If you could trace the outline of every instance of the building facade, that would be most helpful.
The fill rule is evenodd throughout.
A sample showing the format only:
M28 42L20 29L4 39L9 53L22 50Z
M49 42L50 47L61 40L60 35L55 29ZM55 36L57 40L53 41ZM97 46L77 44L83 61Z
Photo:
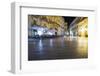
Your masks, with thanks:
M78 17L74 19L74 20L70 25L70 36L75 36L84 37L88 37L88 18L86 17Z
M60 36L64 35L65 28L68 26L65 27L65 25L64 18L61 16L45 16L33 15L29 15L28 18L28 35L29 37L33 36L37 34L40 35L42 34L45 35L43 34L54 35Z

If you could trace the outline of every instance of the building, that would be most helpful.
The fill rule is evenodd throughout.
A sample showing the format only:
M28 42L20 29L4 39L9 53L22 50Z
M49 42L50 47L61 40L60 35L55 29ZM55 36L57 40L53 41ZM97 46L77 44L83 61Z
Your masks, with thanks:
M31 32L29 32L29 36L33 37L40 36L38 37L42 36L46 36L48 35L52 36L57 34L55 32L57 31L54 29L49 29L46 27L44 27L35 25L33 26L29 29L27 29Z
M74 20L70 25L70 36L77 36L84 37L88 37L88 18L86 17L78 17L74 19Z
M64 18L61 16L45 16L33 15L29 15L28 18L28 36L31 37L38 35L53 35L60 36L64 35L65 29L65 25Z

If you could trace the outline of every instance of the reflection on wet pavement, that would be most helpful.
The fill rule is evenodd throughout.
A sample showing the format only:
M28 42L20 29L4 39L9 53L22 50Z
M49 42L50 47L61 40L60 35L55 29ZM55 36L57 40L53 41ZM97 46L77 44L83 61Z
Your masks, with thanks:
M70 59L83 58L87 58L88 56L88 38L84 37L57 37L59 38L55 38L39 39L29 39L28 42L28 60L43 60L58 59Z

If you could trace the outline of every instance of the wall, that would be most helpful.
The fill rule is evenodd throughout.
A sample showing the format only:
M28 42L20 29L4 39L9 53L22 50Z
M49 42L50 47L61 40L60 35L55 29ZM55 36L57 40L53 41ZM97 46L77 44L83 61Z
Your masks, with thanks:
M99 5L100 1L100 0L1 0L0 3L0 11L1 9L0 14L0 76L12 76L14 75L8 72L8 71L10 68L10 56L11 39L10 41L11 37L10 38L11 34L11 12L10 3L14 1L21 2L27 2L36 4L37 6L41 5L45 5L49 7L49 6L60 7L64 7L68 5L77 6L82 7L80 6L85 6L90 7L88 6L93 6L97 7L98 11L96 12L98 13L97 16L97 24L95 26L97 27L97 31L96 33L97 35L96 40L97 44L93 44L97 46L96 57L95 59L97 63L96 66L96 68L92 68L87 70L85 69L76 69L58 72L42 73L36 74L38 73L32 74L25 74L22 76L32 76L30 75L39 76L62 76L60 75L65 76L74 76L72 75L79 76L100 76L100 72L99 74L100 68L100 54L99 56L100 52L100 47L99 49L100 42L99 44L100 40L100 20L99 22L100 18L99 19L100 15L100 3ZM97 25L98 23L98 27ZM18 74L17 76L19 76Z

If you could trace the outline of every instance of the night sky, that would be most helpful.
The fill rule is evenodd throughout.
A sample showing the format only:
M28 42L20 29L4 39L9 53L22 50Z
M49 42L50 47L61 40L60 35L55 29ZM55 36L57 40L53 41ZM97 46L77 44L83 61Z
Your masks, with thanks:
M70 24L76 17L66 17L68 16L64 17L66 16L63 17L66 23L67 21L68 24L68 28Z

